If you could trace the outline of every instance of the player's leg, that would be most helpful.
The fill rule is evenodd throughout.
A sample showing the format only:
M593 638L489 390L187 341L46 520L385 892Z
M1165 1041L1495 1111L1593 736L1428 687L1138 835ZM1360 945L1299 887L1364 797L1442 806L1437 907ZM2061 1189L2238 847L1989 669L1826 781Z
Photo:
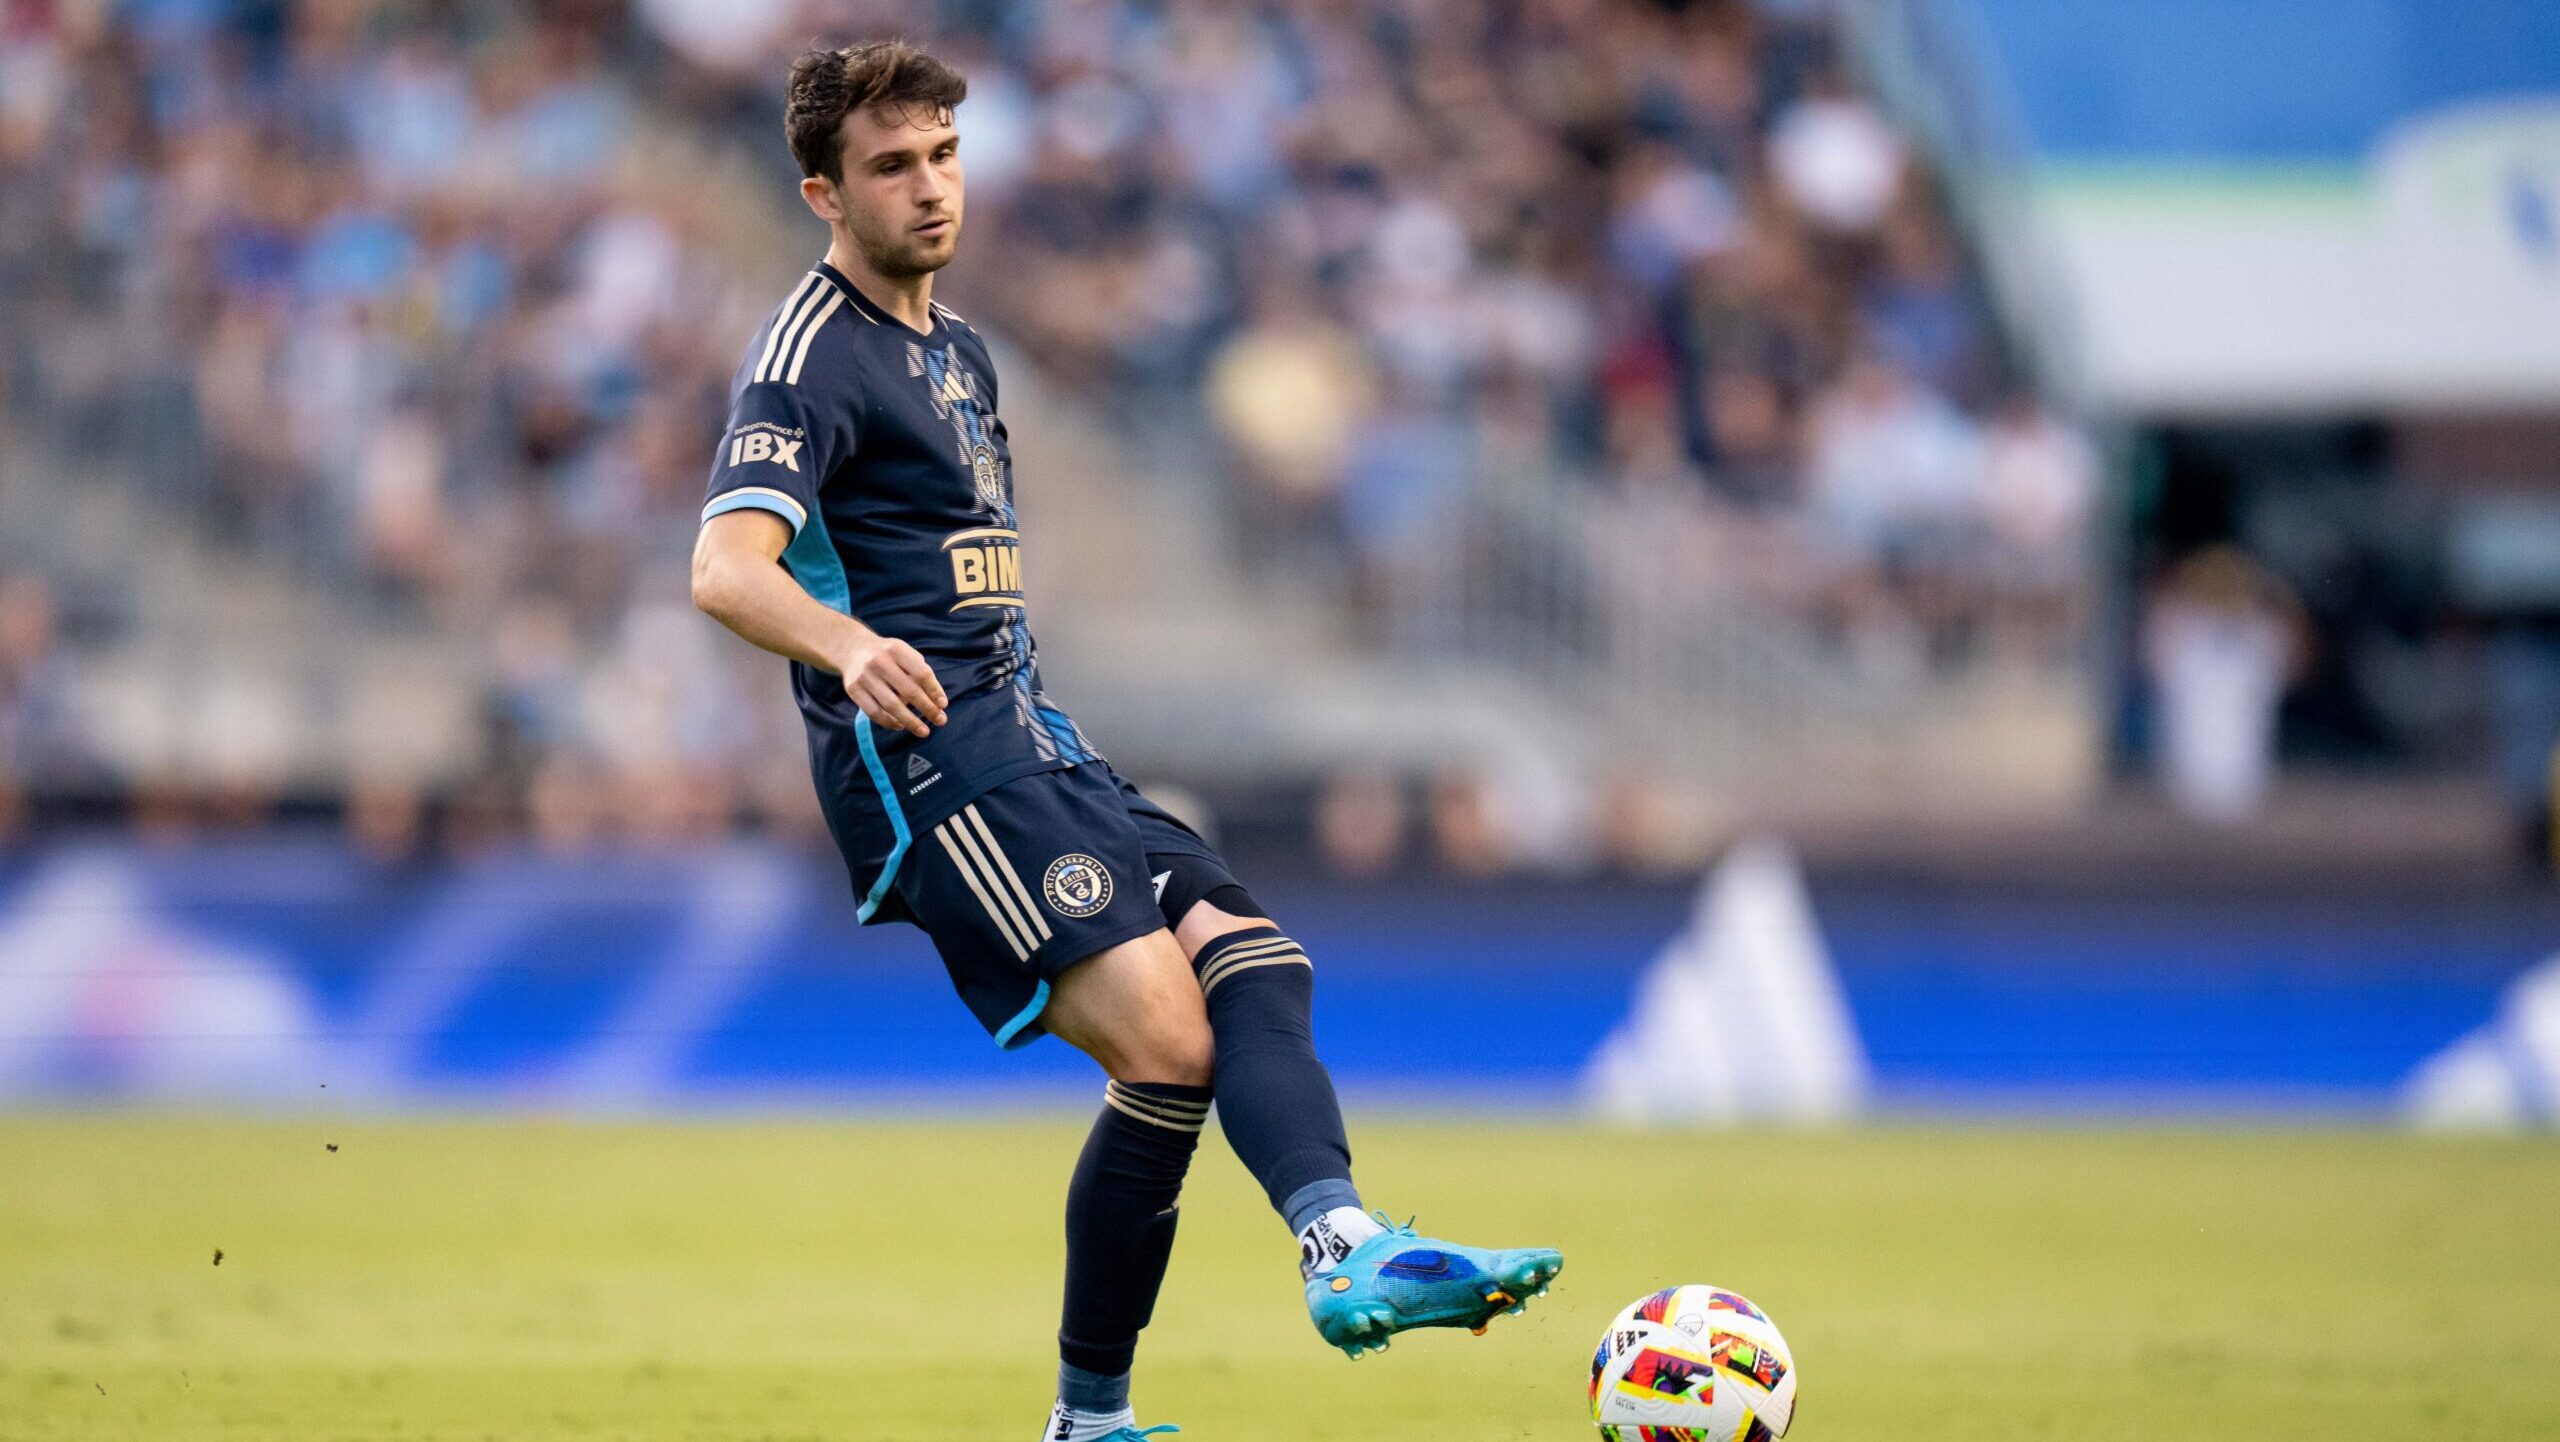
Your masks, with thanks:
M1070 1183L1066 1212L1067 1259L1061 1329L1058 1395L1043 1442L1090 1442L1136 1425L1129 1393L1138 1336L1148 1323L1173 1249L1180 1189L1211 1104L1212 1040L1205 1012L1185 959L1167 931L1159 929L1074 965L1057 978L1043 1018L1047 1030L1095 1058L1109 1076L1104 1105L1086 1141Z
M1020 778L984 793L938 822L917 827L895 880L899 898L934 940L961 996L1001 1046L1017 1047L1052 1031L1096 1058L1108 1075L1105 1098L1067 1190L1067 1271L1060 1337L1059 1402L1042 1434L1043 1442L1093 1442L1133 1431L1128 1382L1138 1337L1149 1318L1172 1248L1180 1188L1211 1103L1212 1041L1195 981L1152 902L1137 833L1100 768L1078 768Z
M1309 1312L1321 1335L1354 1357L1410 1327L1462 1325L1480 1333L1494 1316L1519 1309L1561 1271L1562 1257L1551 1249L1480 1249L1418 1236L1408 1227L1390 1227L1364 1213L1352 1182L1346 1133L1331 1078L1315 1048L1312 1029L1313 967L1304 950L1277 926L1203 839L1116 775L1115 779L1147 850L1146 866L1160 906L1199 979L1215 1041L1214 1093L1223 1132L1298 1237Z
M1154 898L1197 979L1215 1041L1214 1090L1222 1133L1300 1242L1303 1271L1324 1268L1381 1228L1361 1209L1342 1113L1330 1075L1317 1053L1312 1032L1313 967L1305 952L1264 915L1204 839L1113 771L1110 776L1141 839Z
M1334 1084L1315 1047L1312 1029L1313 965L1307 956L1212 859L1185 851L1149 855L1150 872L1167 878L1162 908L1175 924L1175 938L1195 973L1216 1043L1214 1086L1222 1132L1300 1243L1302 1270L1310 1275L1329 1267L1381 1228L1365 1212L1353 1180L1347 1134Z
M1216 1043L1215 1094L1222 1128L1299 1236L1307 1305L1320 1335L1356 1358L1404 1329L1461 1325L1480 1334L1494 1317L1519 1310L1561 1272L1562 1255L1550 1249L1483 1249L1418 1235L1409 1227L1386 1225L1359 1210L1338 1103L1311 1036L1312 965L1205 847L1164 841L1182 849L1148 854L1150 876L1165 878L1163 902L1203 989Z

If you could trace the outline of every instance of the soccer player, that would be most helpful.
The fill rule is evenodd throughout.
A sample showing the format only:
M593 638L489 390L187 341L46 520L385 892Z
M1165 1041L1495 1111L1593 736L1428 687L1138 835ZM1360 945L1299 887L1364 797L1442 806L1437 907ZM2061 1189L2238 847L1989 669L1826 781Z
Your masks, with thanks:
M1040 686L1026 608L1008 443L990 353L967 321L931 300L934 274L953 259L965 216L954 112L966 96L963 77L919 49L892 42L804 54L792 68L784 122L808 207L829 226L830 246L745 350L710 479L691 575L696 605L752 643L788 658L823 810L857 889L861 921L908 920L929 933L962 999L1003 1048L1052 1034L1090 1055L1108 1076L1101 1109L1069 1185L1059 1391L1043 1442L1137 1439L1128 1375L1171 1253L1179 1191L1213 1101L1225 1135L1299 1240L1305 1296L1319 1334L1354 1357L1410 1327L1484 1325L1546 1287L1563 1265L1555 1250L1481 1250L1421 1237L1362 1210L1336 1094L1311 1040L1312 965L1200 837L1118 775Z

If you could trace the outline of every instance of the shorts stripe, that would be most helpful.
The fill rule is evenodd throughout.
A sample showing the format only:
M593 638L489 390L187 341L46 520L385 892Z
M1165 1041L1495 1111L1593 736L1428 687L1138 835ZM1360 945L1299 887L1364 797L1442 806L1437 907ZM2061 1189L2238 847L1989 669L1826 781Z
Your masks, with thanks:
M979 814L975 804L971 803L963 808L962 812L983 839L988 853L999 863L1005 880L1010 883L1012 892L1020 901L1024 913L1036 927L1039 936L1045 941L1053 934L1039 907L1034 903L1009 860Z
M994 1033L993 1039L998 1048L1011 1049L1037 1037L1040 1033L1031 1033L1027 1039L1024 1032L1043 1012L1052 992L1051 982L1044 978L1039 981L1031 1000Z
M1043 935L1032 929L1032 917L1025 917L1014 903L1014 896L996 875L996 867L960 817L950 817L941 829L960 845L981 885L986 886L986 898L993 908L1004 913L1004 918L1021 938L1021 945L1038 950Z
M911 832L905 813L877 751L869 716L857 716L855 730L861 756L894 829L894 843L872 885L858 907L857 922L868 923L889 893L911 845Z
M976 895L1019 961L1027 961L1031 950L1016 932L1008 914L1000 910L981 880L976 870L954 839L950 823L935 828L934 834L951 858L956 868L972 892Z
M943 829L970 858L993 908L1001 911L1021 937L1027 949L1036 949L1046 937L1045 929L1035 927L1036 918L1025 914L999 876L999 867L990 860L968 825L964 824L961 816L955 816L943 822Z

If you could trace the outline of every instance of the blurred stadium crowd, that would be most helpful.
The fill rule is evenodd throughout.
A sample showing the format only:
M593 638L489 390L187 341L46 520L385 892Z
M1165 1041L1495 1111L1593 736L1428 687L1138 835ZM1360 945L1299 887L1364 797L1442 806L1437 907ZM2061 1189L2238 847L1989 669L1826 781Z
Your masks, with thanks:
M757 0L558 0L536 5L255 0L4 0L0 5L0 413L17 442L139 478L154 522L352 598L352 626L471 637L485 753L452 793L488 830L698 832L747 814L807 824L807 784L781 689L683 609L682 565L737 349L820 239L794 203L776 116L786 59L809 42L905 33L962 65L973 238L943 293L1122 426L1150 463L1214 477L1245 563L1375 600L1374 571L1466 492L1561 485L1624 508L1636 544L1687 527L1727 537L1742 580L1856 647L1886 636L1943 665L1992 645L2050 650L2075 635L2098 462L2078 430L2045 410L2002 333L1927 168L1858 90L1816 0L1526 0L1481 6L1396 0L951 1L938 7ZM16 536L0 563L0 792L200 780L121 774L60 640L61 582L44 536ZM349 813L394 844L416 830L418 778L354 776ZM273 806L282 782L248 765L233 788L245 816ZM210 706L185 724L254 731Z

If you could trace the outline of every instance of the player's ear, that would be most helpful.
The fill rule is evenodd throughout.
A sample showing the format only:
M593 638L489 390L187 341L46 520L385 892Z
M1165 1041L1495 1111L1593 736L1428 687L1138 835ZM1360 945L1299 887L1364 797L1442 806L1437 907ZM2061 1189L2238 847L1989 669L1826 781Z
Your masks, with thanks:
M800 182L800 192L805 202L818 217L832 225L841 223L845 214L841 193L836 183L823 176L807 176Z

